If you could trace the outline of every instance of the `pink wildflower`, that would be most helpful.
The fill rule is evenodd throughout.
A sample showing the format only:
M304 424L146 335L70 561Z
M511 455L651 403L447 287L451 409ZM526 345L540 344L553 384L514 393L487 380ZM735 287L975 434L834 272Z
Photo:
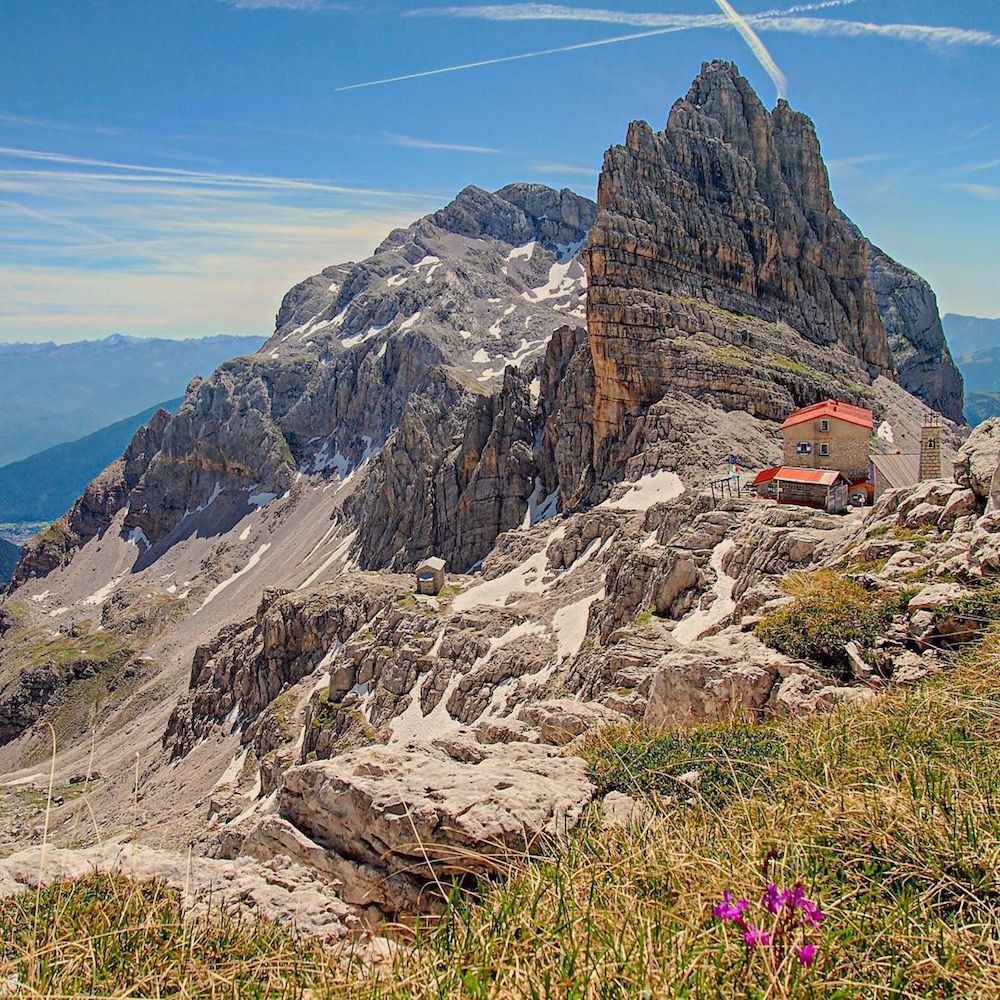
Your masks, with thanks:
M751 924L748 924L744 934L744 939L748 947L752 949L761 946L766 947L770 945L771 941L771 937L770 933L758 928Z
M816 945L812 944L807 944L797 948L797 959L800 965L807 967L811 966L815 960L817 949Z
M736 901L727 889L723 894L723 901L713 909L713 913L716 918L725 921L740 921L743 913L749 905L748 900L741 898Z
M787 891L779 892L777 887L774 883L767 885L767 889L762 899L762 904L770 913L775 914L779 912L792 898L792 894Z

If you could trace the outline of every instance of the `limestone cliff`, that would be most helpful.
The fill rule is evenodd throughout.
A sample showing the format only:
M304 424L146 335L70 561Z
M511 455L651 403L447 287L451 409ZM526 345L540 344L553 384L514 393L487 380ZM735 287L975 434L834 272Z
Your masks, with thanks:
M963 378L951 355L945 336L935 294L928 283L919 275L891 258L874 244L869 243L869 270L879 309L887 334L900 385L908 391L954 422L964 425L963 404Z
M606 154L598 192L599 215L588 242L588 328L595 369L594 456L598 476L611 472L625 459L620 444L634 429L636 421L671 389L683 388L726 409L744 409L764 419L779 419L791 406L831 393L831 376L841 396L858 397L872 375L892 373L892 358L869 277L866 246L835 207L812 121L781 101L770 114L732 64L706 63L686 97L672 107L665 131L656 133L642 121L630 125L625 145L612 147ZM708 356L692 350L700 339L708 345ZM793 384L786 375L797 370L803 377Z

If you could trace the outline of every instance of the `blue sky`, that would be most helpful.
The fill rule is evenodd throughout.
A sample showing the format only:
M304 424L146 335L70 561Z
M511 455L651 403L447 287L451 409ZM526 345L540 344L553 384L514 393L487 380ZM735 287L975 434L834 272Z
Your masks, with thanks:
M672 100L684 94L704 59L733 58L771 107L779 90L816 121L838 202L876 243L932 281L944 311L1000 316L1000 4L993 0L632 0L627 5L573 0L565 4L285 0L2 0L0 42L0 340L69 340L118 332L165 336L269 332L281 296L291 284L327 264L367 256L388 231L438 207L469 182L491 189L516 180L539 181L593 195L603 150L623 138L627 122L641 117L662 128Z

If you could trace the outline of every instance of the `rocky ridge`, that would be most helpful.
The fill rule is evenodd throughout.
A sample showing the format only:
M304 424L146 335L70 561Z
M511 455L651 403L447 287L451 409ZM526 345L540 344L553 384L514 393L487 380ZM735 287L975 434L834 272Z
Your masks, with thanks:
M224 860L287 858L322 879L353 917L372 923L436 905L439 881L502 870L505 857L543 845L584 818L594 792L573 742L607 723L685 724L742 714L801 713L864 697L923 670L940 635L938 619L899 620L880 658L843 677L769 647L753 632L761 616L783 606L785 575L872 559L866 574L886 589L946 562L962 594L991 570L997 547L987 502L996 461L977 437L958 484L934 483L883 501L867 521L735 498L715 503L703 485L735 447L749 469L777 460L776 424L791 406L834 394L873 405L889 439L909 448L931 410L897 384L863 242L835 211L811 124L783 105L768 116L731 65L708 64L662 134L639 125L607 156L599 217L587 199L530 185L463 193L447 208L391 235L368 261L329 268L288 293L266 348L193 385L179 414L145 430L59 526L59 544L34 543L22 563L14 623L0 643L61 642L75 630L117 632L126 619L144 660L99 731L107 774L84 803L115 829L138 780L143 796L142 836ZM46 749L31 719L20 720L0 747L0 769L30 783ZM415 595L407 569L432 552L449 560L449 586L435 599ZM69 801L55 810L53 834L64 843L88 817ZM62 779L85 766L77 745L59 760ZM923 547L893 535L927 531ZM960 432L946 425L946 462ZM678 230L660 231L659 219L677 217Z

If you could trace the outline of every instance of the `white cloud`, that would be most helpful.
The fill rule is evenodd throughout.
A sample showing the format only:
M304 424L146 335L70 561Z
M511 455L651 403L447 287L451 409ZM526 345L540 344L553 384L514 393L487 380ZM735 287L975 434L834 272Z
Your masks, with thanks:
M0 147L0 158L6 158L71 166L100 167L116 171L129 171L146 175L144 179L151 183L183 183L188 181L203 185L265 189L279 189L390 197L423 199L429 195L359 188L305 179L199 171L186 169L125 163L82 157L59 153L10 147Z
M332 263L365 258L389 232L440 206L441 196L399 198L279 186L231 185L192 176L109 170L61 169L47 162L34 169L0 170L0 306L0 340L61 339L121 332L150 335L204 334L216 332L267 333L282 295L292 284Z
M881 24L837 19L802 17L768 17L760 20L751 18L757 28L764 31L776 31L808 35L850 37L879 37L934 46L959 46L1000 47L1000 36L985 30L897 23Z
M974 173L994 170L1000 167L1000 159L996 158L989 160L968 165L960 169L958 173Z
M345 9L343 5L329 3L324 0L222 0L227 6L239 10L279 10L302 11L313 11L331 9Z
M971 183L950 183L943 186L953 189L961 191L979 200L988 201L996 201L1000 200L1000 186Z
M590 177L595 176L600 173L599 169L555 162L534 164L532 169L540 173L571 175L586 176Z
M391 144L400 147L418 149L453 151L473 154L494 155L504 155L503 151L490 147L426 140L404 135L390 134L386 140Z
M759 37L746 19L726 0L715 0L716 4L723 12L743 39L774 84L779 99L786 95L787 87L787 79Z

